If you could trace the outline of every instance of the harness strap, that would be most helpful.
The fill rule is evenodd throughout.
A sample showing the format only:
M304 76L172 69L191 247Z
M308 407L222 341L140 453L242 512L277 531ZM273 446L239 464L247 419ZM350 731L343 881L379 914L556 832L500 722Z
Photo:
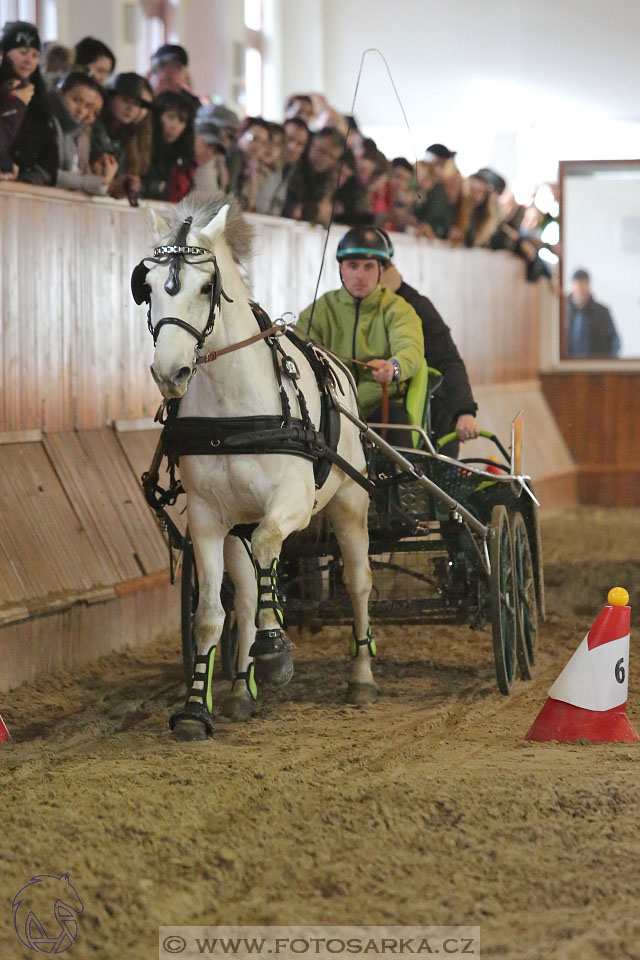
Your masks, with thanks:
M236 343L196 358L196 364L198 365L214 361L219 357L267 338L273 335L277 335L283 333L283 327L279 324L273 324L266 330Z
M389 401L388 384L383 382L382 387L382 422L386 424L389 422ZM387 429L381 429L380 434L383 440L387 440Z

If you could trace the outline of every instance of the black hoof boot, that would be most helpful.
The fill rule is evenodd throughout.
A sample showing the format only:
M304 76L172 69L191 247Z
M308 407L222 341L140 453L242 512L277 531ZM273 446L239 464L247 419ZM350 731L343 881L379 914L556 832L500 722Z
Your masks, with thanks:
M256 639L249 651L249 655L254 657L255 663L255 676L257 683L261 686L281 687L287 684L293 678L294 670L291 650L295 649L295 645L279 627L257 631Z
M213 735L213 724L211 718L212 701L211 694L211 687L216 646L212 646L206 655L196 654L194 660L194 670L191 688L186 702L182 710L175 713L169 720L169 725L176 740L184 742L198 741L203 740Z
M178 741L185 742L202 741L213 735L214 728L209 712L203 704L187 702L184 708L172 716L169 721L170 728L173 732L174 738Z

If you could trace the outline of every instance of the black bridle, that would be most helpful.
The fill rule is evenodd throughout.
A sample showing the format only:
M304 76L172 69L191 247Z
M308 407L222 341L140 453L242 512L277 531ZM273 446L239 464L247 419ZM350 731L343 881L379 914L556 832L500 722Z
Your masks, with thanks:
M196 246L190 246L185 243L192 220L190 216L182 223L174 244L158 246L154 250L154 256L142 260L135 269L132 279L132 290L137 303L148 302L147 323L155 347L161 327L169 325L179 326L195 338L198 350L201 350L207 338L213 331L216 311L219 307L222 296L229 303L233 302L224 291L215 255L208 249ZM169 275L164 285L165 291L171 296L177 295L181 288L180 271L183 264L192 265L213 263L213 271L210 281L203 286L202 292L210 292L210 304L206 327L201 331L180 318L169 316L161 318L154 327L151 318L151 290L146 278L149 268L146 263L169 266ZM201 259L193 260L187 258L196 256Z

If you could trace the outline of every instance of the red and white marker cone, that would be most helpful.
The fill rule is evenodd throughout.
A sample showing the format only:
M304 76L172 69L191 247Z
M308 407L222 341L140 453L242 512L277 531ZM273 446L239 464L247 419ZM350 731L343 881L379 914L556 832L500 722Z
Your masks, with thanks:
M10 738L10 734L0 715L0 742L7 742Z
M549 691L549 697L524 739L532 741L548 741L573 742L579 740L594 742L638 741L640 737L626 715L630 629L629 595L624 588L616 587L609 591L608 598L609 605L605 607L588 633Z

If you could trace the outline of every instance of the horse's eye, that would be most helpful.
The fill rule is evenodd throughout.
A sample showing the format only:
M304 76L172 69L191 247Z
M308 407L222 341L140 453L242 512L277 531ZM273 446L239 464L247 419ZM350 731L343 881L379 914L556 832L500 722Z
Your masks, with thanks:
M205 284L204 284L201 289L201 293L208 296L211 294L212 290L212 283L210 282Z

